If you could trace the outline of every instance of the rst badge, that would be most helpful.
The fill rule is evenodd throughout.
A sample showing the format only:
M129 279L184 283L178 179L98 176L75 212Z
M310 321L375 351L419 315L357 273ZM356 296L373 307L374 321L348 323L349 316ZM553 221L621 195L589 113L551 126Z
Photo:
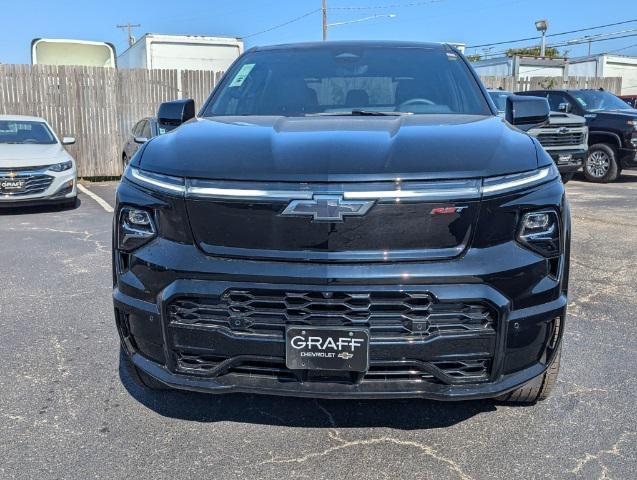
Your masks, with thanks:
M366 214L373 205L375 201L355 200L347 200L339 195L316 195L310 200L292 200L281 214L283 216L303 216L312 217L312 221L317 222L343 222L345 216L362 216Z
M289 327L286 332L286 366L291 369L367 371L368 367L369 335L367 329L355 328L351 329L347 328Z

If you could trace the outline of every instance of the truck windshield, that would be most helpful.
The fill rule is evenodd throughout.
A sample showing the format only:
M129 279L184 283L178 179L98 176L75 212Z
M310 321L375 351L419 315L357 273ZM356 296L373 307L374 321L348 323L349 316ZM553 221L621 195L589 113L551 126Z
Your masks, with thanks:
M295 49L274 49L247 53L227 72L222 84L203 111L203 116L272 115L293 116L326 115L464 114L487 115L492 114L478 84L463 60L453 51L437 47L324 46Z
M53 144L58 143L49 128L44 123L35 121L26 121L0 120L0 143L7 144Z
M582 90L573 92L572 93L575 98L585 110L590 111L630 110L632 107L614 95L606 91L586 90Z

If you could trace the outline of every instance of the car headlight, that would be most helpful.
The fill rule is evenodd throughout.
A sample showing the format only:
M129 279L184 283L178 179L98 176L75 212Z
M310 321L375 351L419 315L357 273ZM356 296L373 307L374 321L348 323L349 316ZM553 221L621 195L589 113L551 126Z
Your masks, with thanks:
M560 254L561 250L560 231L560 224L557 212L553 210L543 210L528 212L522 216L518 230L517 240L523 245L546 257L553 257Z
M71 161L66 161L49 166L49 170L56 172L62 172L68 170L70 170L73 166L73 162Z
M482 192L484 196L496 195L534 186L559 178L559 172L554 163L550 165L536 170L515 174L496 177L485 178L483 181Z
M146 210L133 207L124 207L120 209L118 217L118 248L125 251L131 251L139 247L148 242L156 236L156 230L151 212Z

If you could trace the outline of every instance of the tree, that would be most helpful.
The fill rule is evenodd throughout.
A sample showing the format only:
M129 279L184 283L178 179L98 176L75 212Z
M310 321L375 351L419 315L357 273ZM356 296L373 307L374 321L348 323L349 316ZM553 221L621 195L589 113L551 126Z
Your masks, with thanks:
M467 60L471 62L476 62L482 59L482 56L479 54L471 54L466 56Z
M506 55L510 57L517 55L528 56L532 56L539 57L541 53L541 46L535 47L513 48L506 50ZM551 58L560 57L560 53L558 49L554 47L545 47L545 56Z

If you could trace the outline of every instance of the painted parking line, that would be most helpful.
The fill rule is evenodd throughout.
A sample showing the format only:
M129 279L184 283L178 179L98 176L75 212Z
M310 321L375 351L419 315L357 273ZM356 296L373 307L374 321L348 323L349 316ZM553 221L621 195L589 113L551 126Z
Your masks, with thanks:
M90 190L80 183L78 183L77 186L79 190L83 193L87 195L97 202L105 211L109 213L113 213L114 211L113 207L108 204L105 200Z

